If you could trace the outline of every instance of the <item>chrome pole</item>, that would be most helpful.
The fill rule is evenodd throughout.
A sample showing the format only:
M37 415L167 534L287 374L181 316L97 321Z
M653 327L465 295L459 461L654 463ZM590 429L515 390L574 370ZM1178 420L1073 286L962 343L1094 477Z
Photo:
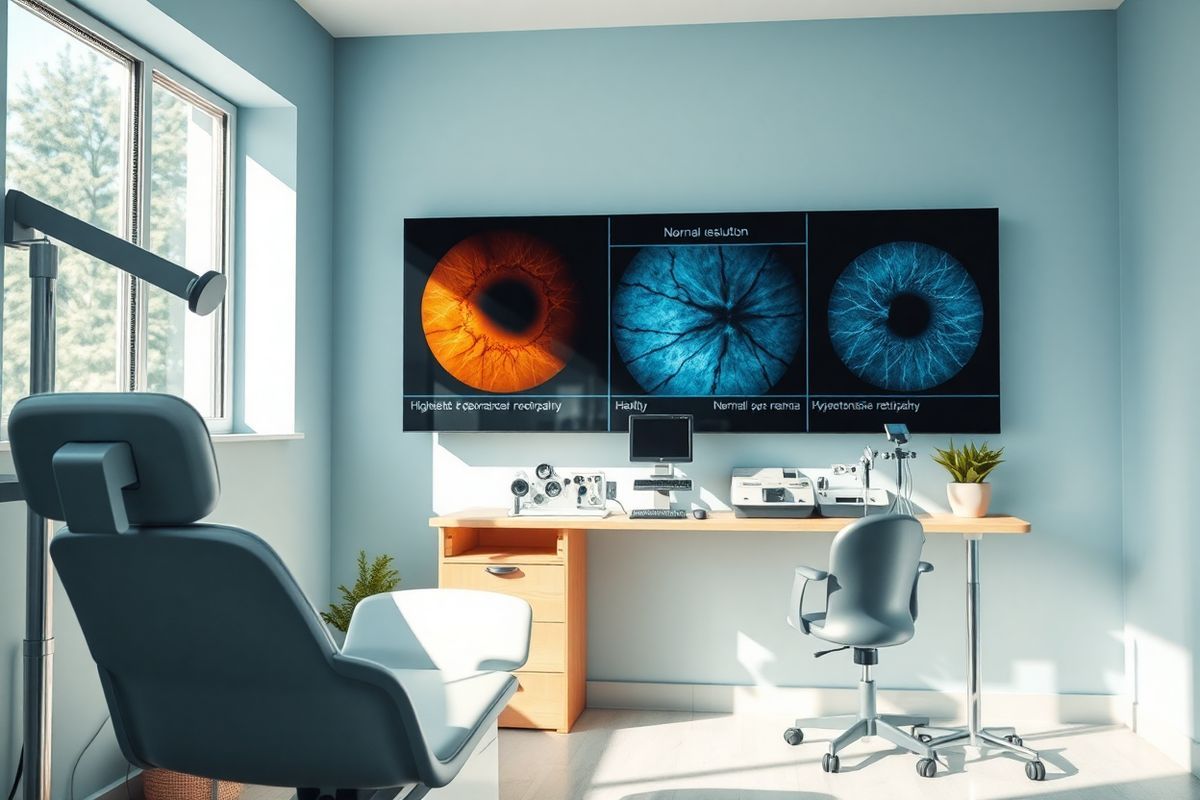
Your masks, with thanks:
M979 627L980 617L979 546L981 535L966 535L967 598L968 680L968 695L967 722L970 746L978 746L978 739L981 728L981 676Z
M870 664L863 664L862 667L859 687L860 701L859 717L860 723L865 723L865 735L877 736L877 712L875 687Z
M27 511L26 632L23 647L24 683L24 777L23 800L50 800L51 774L52 669L53 663L52 569L48 551L50 520L32 511ZM55 370L55 286L58 270L58 251L55 245L43 240L29 244L29 271L32 293L29 380L29 394L52 392L54 388Z

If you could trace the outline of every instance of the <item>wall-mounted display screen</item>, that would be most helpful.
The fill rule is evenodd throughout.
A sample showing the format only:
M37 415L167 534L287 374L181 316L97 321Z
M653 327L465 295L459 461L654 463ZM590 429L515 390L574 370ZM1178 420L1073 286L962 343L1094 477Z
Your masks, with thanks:
M879 432L884 422L904 422L915 433L983 433L1000 431L997 209L410 219L405 221L403 424L407 431L626 431L630 414L692 414L696 432Z

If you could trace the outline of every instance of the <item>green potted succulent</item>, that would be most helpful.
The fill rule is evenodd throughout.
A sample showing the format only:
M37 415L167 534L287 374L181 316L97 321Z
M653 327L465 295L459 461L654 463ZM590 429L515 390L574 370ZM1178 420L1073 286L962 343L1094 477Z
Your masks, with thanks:
M329 625L343 634L347 632L353 612L358 603L369 596L393 591L400 582L400 575L393 567L393 558L388 555L380 555L368 563L366 552L361 549L357 559L358 573L357 579L351 588L341 584L338 589L342 596L342 603L330 604L328 612L321 612L322 619Z
M947 449L935 448L934 461L946 469L952 479L947 488L948 501L954 514L963 517L984 517L987 513L991 497L991 485L985 481L992 471L1002 462L1003 448L994 451L985 443L978 446L971 442L956 448L952 439Z

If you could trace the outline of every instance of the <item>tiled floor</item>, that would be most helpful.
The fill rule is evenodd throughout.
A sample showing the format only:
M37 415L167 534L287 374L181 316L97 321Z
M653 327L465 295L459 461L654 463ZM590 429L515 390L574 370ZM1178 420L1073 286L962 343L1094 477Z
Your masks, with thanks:
M790 721L787 717L667 712L588 710L570 735L505 729L501 732L501 800L844 800L996 800L1037 796L1059 800L1200 800L1200 782L1126 728L1107 726L1023 726L1026 744L1039 750L1047 767L1047 779L1039 784L1027 780L1021 763L1002 756L968 756L965 765L962 751L947 752L950 768L927 780L915 774L915 756L900 753L876 738L860 742L842 755L842 771L832 776L821 771L820 761L828 735L816 730L802 746L790 747L781 736Z

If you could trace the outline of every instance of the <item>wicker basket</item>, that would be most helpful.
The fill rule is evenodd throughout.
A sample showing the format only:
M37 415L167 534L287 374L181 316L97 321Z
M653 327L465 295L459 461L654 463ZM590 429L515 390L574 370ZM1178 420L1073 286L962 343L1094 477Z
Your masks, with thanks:
M211 800L213 780L163 769L147 769L142 774L144 800ZM218 784L218 800L237 800L245 785L221 780Z

